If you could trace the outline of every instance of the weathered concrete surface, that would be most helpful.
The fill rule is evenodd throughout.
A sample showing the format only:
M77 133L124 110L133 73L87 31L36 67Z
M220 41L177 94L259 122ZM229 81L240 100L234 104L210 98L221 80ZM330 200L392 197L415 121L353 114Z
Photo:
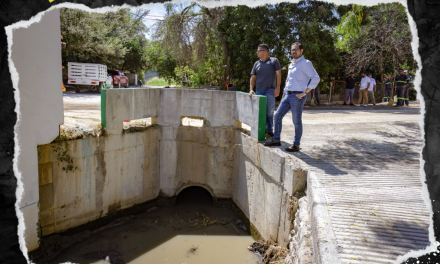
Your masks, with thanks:
M29 251L38 248L38 205L39 199L37 151L35 147L39 144L47 144L57 137L59 133L59 125L63 123L62 86L60 32L60 16L58 8L43 14L39 23L32 24L27 27L23 26L11 30L11 62L15 69L11 68L11 73L18 72L18 79L15 88L15 96L20 99L17 103L17 123L15 128L16 138L14 169L15 175L23 185L23 195L18 197L18 206L23 216L24 225L18 233L24 235L25 245ZM51 78L47 76L59 76Z
M43 236L62 231L85 223L121 209L156 198L159 194L159 158L157 154L159 150L160 128L152 125L145 132L119 134L102 137L91 137L43 145L38 147L38 152L40 199L40 223ZM69 163L74 168L68 169Z
M235 134L234 161L232 183L232 198L237 205L250 220L254 227L263 238L271 242L275 242L286 247L289 241L288 235L293 226L293 222L294 214L297 209L297 199L295 196L305 188L306 182L306 174L301 168L304 164L297 159L289 159L288 163L285 160L287 155L278 149L271 149L262 145L255 139L237 130Z
M315 262L313 254L313 249L311 237L312 235L311 229L310 214L308 202L308 197L304 197L298 200L299 209L296 213L294 223L294 228L291 232L289 236L290 241L289 245L290 253L288 257L286 257L286 264L314 264Z
M243 93L237 92L235 95L235 106L236 110L234 113L234 118L238 121L247 125L251 127L251 137L258 138L259 113L259 104L260 96L252 96L252 100L247 93Z
M353 261L377 263L393 263L399 256L414 250L423 249L430 245L428 234L429 220L429 212L422 198L422 184L420 178L420 152L422 144L418 122L420 117L418 104L412 104L409 108L378 110L371 107L352 110L348 107L334 108L322 111L306 108L303 117L304 131L300 152L289 155L302 160L307 164L305 169L309 170L308 189L308 201L311 215L312 241L316 263L348 263ZM294 129L287 114L281 139L286 147L293 141Z
M125 88L127 89L110 89L106 90L106 105L105 109L106 125L106 130L108 134L121 134L123 131L123 120L131 120L152 117L156 117L159 115L159 111L161 94L161 89ZM104 111L103 107L100 111Z
M262 146L254 137L246 135L238 126L243 121L253 126L252 130L258 132L258 117L250 123L249 109L237 106L237 98L248 101L245 105L259 114L260 96L250 99L246 94L227 92L184 89L112 89L104 91L106 130L103 136L64 141L39 147L39 162L42 235L46 235L71 228L129 206L155 198L159 195L173 197L186 187L193 186L205 187L215 198L233 198L252 223L252 228L261 238L287 246L289 232L293 227L293 219L297 208L297 194L305 189L306 173L300 168L304 165L297 159L290 159L286 163L284 153ZM142 132L129 133L122 131L122 121L128 119L145 118L152 117L154 124ZM203 127L184 126L181 120L186 117L203 119Z

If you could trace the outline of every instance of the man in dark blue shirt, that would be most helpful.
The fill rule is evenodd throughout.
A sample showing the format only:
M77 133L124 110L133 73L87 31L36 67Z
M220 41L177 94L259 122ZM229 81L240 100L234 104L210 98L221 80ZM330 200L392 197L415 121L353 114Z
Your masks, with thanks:
M346 78L345 83L346 86L345 90L345 94L344 101L343 105L346 105L347 101L347 98L350 97L350 105L354 105L353 103L353 99L355 84L357 79L354 76L354 72L350 72L350 76Z
M384 102L388 102L391 98L392 91L394 79L391 75L392 74L388 73L386 78L385 78L383 82L385 86L384 98Z
M281 76L281 69L280 64L277 58L269 56L269 48L267 44L258 44L257 55L260 60L255 62L251 72L250 89L249 95L251 98L254 93L254 88L256 83L256 95L265 95L267 98L266 123L266 132L270 137L274 136L273 130L275 99L279 94L280 90Z

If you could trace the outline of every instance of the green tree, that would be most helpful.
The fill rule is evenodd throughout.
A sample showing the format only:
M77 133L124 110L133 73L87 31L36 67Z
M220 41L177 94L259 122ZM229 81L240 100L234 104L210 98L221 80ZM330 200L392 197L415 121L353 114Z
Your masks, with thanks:
M365 23L360 25L356 31L346 33L350 31L348 25L341 38L346 38L343 45L338 47L343 47L347 53L344 56L345 73L352 71L357 72L364 70L370 71L376 76L383 76L385 72L394 72L402 64L406 61L410 64L415 65L411 47L411 40L412 38L405 7L398 3L392 3L388 4L381 4L367 8L363 7L363 11L368 12L368 19ZM347 25L344 20L340 23Z
M174 70L177 66L177 60L173 57L171 52L163 46L161 41L151 41L146 49L145 57L146 61L145 68L152 69L160 73L160 77L166 79L170 84L172 80L176 80L176 75Z
M337 7L332 4L315 1L303 1L297 4L284 3L260 6L253 9L246 6L226 7L226 14L220 25L226 32L225 37L229 46L231 63L232 77L239 88L244 91L249 91L249 79L252 66L257 59L256 52L258 44L267 43L271 49L271 55L279 59L282 69L282 77L281 86L283 88L287 74L287 67L290 62L290 49L292 42L301 42L305 48L304 56L312 61L323 82L327 80L329 73L334 72L341 62L341 58L335 51L336 36L332 29L338 25L339 20Z
M220 7L216 8L207 8L194 3L188 5L180 4L166 4L167 15L164 20L158 23L155 29L153 36L154 40L162 42L163 48L175 61L177 67L173 74L176 81L180 82L186 86L199 86L204 84L221 85L225 88L225 71L227 63L228 53L227 45L224 40L223 35L219 32L218 23L222 17L224 8ZM167 71L167 75L171 76L170 71Z
M149 30L141 20L150 11L146 10L139 10L133 13L128 9L120 9L116 12L98 13L93 13L75 9L61 8L60 14L61 33L67 45L63 51L63 65L67 66L68 61L76 62L99 63L107 65L110 68L117 68L134 72L139 72L145 69L145 49L148 43L144 34Z

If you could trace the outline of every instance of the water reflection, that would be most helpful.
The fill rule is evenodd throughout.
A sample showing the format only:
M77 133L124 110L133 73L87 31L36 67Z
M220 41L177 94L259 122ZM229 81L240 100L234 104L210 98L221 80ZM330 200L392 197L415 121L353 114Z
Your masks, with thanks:
M131 264L142 264L146 263L165 264L252 264L256 264L259 260L258 256L246 249L254 240L249 236L195 236L179 235L141 256L128 263Z
M189 263L256 263L253 253L247 251L247 247L253 242L249 232L241 221L241 217L235 214L231 207L232 203L229 199L214 206L210 193L201 187L191 187L184 190L179 194L175 206L163 206L157 205L137 214L124 216L114 220L109 224L94 230L84 230L80 233L76 233L72 236L62 236L57 241L72 240L76 242L65 248L56 256L44 263L55 264L67 262L80 263L93 263L101 260L103 264L108 262L102 261L108 255L111 264L125 264L145 256L149 256L149 252L157 251L158 247L167 252L167 256L171 256L171 252L176 252L174 264ZM201 262L193 262L203 255L208 251L213 261L219 260L221 256L234 256L229 262L225 260L218 262L209 262L205 259ZM200 240L187 241L178 246L173 244L166 250L162 248L164 246L184 238L188 240L190 236ZM193 245L199 247L194 255L185 256ZM237 262L238 254L235 253L234 249L244 253L242 262ZM142 263L158 264L167 262L146 261ZM199 239L207 239L212 242L204 241ZM210 242L214 245L209 247ZM248 262L244 262L247 258Z

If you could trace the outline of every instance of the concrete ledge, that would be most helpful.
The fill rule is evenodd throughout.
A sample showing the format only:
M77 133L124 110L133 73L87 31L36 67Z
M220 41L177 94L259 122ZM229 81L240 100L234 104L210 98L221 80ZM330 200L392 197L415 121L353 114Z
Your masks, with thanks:
M325 264L330 263L342 263L342 261L339 257L339 253L335 235L332 229L332 223L328 212L329 208L325 194L324 188L319 183L318 179L313 171L309 171L307 177L307 193L310 216L311 232L312 233L311 237L313 249L313 254L315 259L315 263L319 264L321 263Z
M260 141L263 141L265 138L266 114L266 110L267 100L266 96L262 96L254 95L250 99L248 93L236 92L236 102L234 118L239 121L248 125L251 127L251 136Z

